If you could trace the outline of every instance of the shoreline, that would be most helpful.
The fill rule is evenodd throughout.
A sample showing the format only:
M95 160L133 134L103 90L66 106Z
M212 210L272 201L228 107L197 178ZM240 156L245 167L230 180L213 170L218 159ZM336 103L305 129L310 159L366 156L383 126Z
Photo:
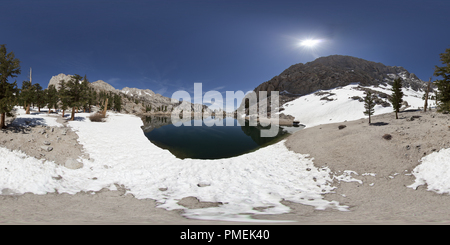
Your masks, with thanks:
M256 122L259 123L270 124L274 124L280 126L295 126L299 125L299 121L297 121L284 115L283 115L277 119L268 118L264 118L260 119L259 117L256 118ZM158 116L163 117L171 117L171 113L169 112L153 112L149 113L144 113L136 114L136 116L141 117ZM191 119L204 118L204 114L202 113L196 113L192 112L191 115ZM234 113L227 113L223 112L222 118L230 117L236 119L237 119L237 114L233 112ZM251 120L251 116L246 116L244 117L246 121L250 121ZM216 117L214 113L210 114L212 115L207 115L207 117L212 116ZM182 113L180 113L180 119L183 120L182 115ZM218 117L221 115L217 116Z
M349 170L355 171L351 175L356 181L347 182L334 180L333 185L337 187L335 193L324 194L324 199L337 201L350 207L350 213L333 210L316 211L314 207L287 201L281 202L292 210L286 214L264 215L253 215L255 221L262 219L267 221L261 223L226 221L209 221L184 218L182 209L170 211L157 207L155 201L150 199L137 199L119 187L117 191L109 190L102 190L90 193L81 192L74 195L50 193L43 195L27 193L20 195L0 195L3 213L12 212L5 221L18 224L22 223L31 224L43 223L68 224L102 223L113 224L147 223L156 224L367 224L434 224L438 222L450 223L450 213L438 208L450 204L450 196L445 194L438 195L421 186L415 190L407 187L415 180L411 172L423 156L440 150L438 143L444 148L450 148L450 142L445 140L449 130L447 126L450 121L449 116L432 112L411 111L399 113L400 119L396 121L392 113L373 116L374 125L369 126L366 119L315 126L301 130L288 137L285 143L286 147L292 151L303 154L310 154L316 167L327 166L334 172ZM381 138L381 133L390 133L394 138L388 141ZM209 205L195 199L186 205ZM294 220L288 223L271 223L270 220ZM342 130L338 129L338 125L347 125ZM32 204L43 203L39 208ZM362 131L368 137L360 137ZM443 138L436 141L433 137ZM367 147L369 141L372 148ZM368 157L368 152L374 155ZM87 211L80 214L80 210ZM417 130L423 128L430 130ZM65 209L64 204L68 205Z

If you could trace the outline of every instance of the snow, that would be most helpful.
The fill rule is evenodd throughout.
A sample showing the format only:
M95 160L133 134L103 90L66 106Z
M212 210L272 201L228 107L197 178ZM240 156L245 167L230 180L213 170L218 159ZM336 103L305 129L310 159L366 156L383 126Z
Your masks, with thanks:
M368 118L368 116L364 115L364 103L353 99L350 97L357 96L364 98L365 95L363 91L356 89L357 84L353 84L342 87L326 90L321 90L335 94L327 97L334 100L333 101L321 100L325 95L319 96L314 93L303 96L295 100L288 102L281 107L286 108L281 112L285 114L294 116L296 120L307 127L313 127L321 124L342 122L356 120L363 118ZM401 89L405 95L403 99L411 106L407 109L416 109L423 106L422 93L406 88ZM393 111L392 106L388 107L383 107L380 105L376 105L374 115L389 113ZM389 94L393 93L389 89L393 88L389 85L385 86L382 85L378 87L372 86L368 88Z
M413 169L412 173L416 178L414 183L408 186L409 187L415 189L419 186L426 184L429 191L433 191L440 194L446 193L450 193L450 178L448 177L450 173L450 148L442 149L438 152L433 152L433 153L422 158L420 165Z
M30 112L30 114L26 114L25 110L21 108L17 107L16 110L16 118L11 125L16 126L21 126L25 127L41 125L45 126L49 126L62 127L63 125L57 122L56 122L58 115L54 114L47 115L46 116L44 112L39 113L37 112Z
M139 199L150 198L160 203L159 207L169 210L178 209L186 209L185 216L189 218L201 219L250 221L250 214L276 214L289 212L289 208L280 203L281 199L313 206L319 210L329 208L346 211L347 207L336 202L323 199L323 194L332 192L334 188L331 184L333 180L329 168L316 168L312 160L306 155L294 153L286 148L283 141L251 153L231 158L214 160L178 159L168 151L154 145L145 137L141 128L143 124L140 118L132 115L109 113L106 123L92 123L87 118L89 113L77 113L78 121L72 121L68 124L79 136L79 141L90 156L90 160L82 158L78 159L84 163L83 168L75 170L65 168L50 161L44 161L29 157L23 153L0 148L0 176L0 189L5 193L22 194L26 192L41 194L54 192L74 194L81 191L98 191L104 188L116 191L116 184L125 186L128 193ZM206 202L222 202L221 206L201 209L188 209L176 203L183 198L191 196ZM47 120L52 121L52 117L45 114L36 115L35 120L47 125Z
M361 180L353 178L351 175L354 174L354 175L358 175L358 173L354 171L350 170L344 170L342 175L336 176L334 176L334 178L340 181L349 182L357 182L361 184L364 183Z

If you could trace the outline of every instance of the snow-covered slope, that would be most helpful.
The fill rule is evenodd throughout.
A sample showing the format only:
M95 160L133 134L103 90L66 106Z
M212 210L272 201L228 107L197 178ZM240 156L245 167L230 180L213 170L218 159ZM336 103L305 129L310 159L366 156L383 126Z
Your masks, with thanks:
M38 160L19 152L0 147L0 190L5 194L22 194L26 192L41 194L54 192L74 194L81 191L98 191L104 188L116 191L116 185L123 185L129 193L140 199L148 198L156 200L164 209L186 209L176 203L184 197L196 197L201 201L223 203L217 207L186 210L185 215L190 218L220 220L248 220L248 214L276 214L289 212L289 208L283 205L280 201L285 200L313 206L317 209L329 208L343 210L348 208L334 201L324 200L322 194L333 192L332 184L333 176L328 168L316 168L309 156L295 153L287 149L283 141L251 153L231 158L214 160L178 159L169 152L154 145L146 138L141 129L142 120L134 115L110 113L105 123L90 122L87 113L77 113L78 121L69 122L70 127L75 130L79 137L78 141L82 144L90 159L80 158L84 166L80 169L72 170L48 161ZM45 113L33 116L18 115L18 119L37 120L45 126L54 119Z
M308 127L316 126L321 124L341 122L355 120L369 117L364 114L364 102L358 100L356 96L363 99L365 95L362 89L367 88L387 94L392 94L392 85L386 85L361 87L357 84L353 84L342 87L326 90L322 90L300 97L281 106L284 110L281 113L294 116L296 120ZM415 91L409 88L403 88L404 95L403 100L407 102L409 106L407 109L416 109L425 105L422 99L423 91ZM375 105L375 115L393 112L393 106L384 107L381 105ZM388 102L387 98L379 98L378 100Z

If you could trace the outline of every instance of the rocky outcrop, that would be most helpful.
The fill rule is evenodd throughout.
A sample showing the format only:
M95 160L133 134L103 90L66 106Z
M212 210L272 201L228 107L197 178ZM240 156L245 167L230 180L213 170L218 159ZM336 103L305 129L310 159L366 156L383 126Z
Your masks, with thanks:
M99 91L113 92L117 92L117 91L114 87L107 83L102 80L97 80L99 81L92 82L90 85L94 90Z
M135 96L140 97L152 97L156 95L153 91L149 89L144 89L146 90L126 87L122 89L121 92L127 95ZM160 96L162 95L157 94ZM165 96L164 98L166 98Z
M71 79L72 75L66 75L62 73L59 74L55 76L52 76L47 87L53 84L58 91L60 86L59 84L61 80L67 81Z
M424 82L412 73L410 73L402 67L394 66L386 66L380 63L373 62L349 56L333 55L326 57L322 57L305 64L300 63L293 65L277 76L255 88L255 92L264 91L280 91L281 94L288 94L305 95L320 90L332 89L341 86L345 86L354 83L358 83L363 86L377 85L381 83L391 83L396 76L403 78L403 83L404 87L409 87L415 90L424 89Z

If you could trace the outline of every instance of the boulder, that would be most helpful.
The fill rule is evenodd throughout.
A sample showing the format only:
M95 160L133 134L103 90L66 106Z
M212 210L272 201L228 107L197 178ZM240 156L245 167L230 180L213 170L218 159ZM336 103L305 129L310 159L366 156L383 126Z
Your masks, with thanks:
M47 146L41 146L41 149L46 151L49 152L53 150L53 147Z

